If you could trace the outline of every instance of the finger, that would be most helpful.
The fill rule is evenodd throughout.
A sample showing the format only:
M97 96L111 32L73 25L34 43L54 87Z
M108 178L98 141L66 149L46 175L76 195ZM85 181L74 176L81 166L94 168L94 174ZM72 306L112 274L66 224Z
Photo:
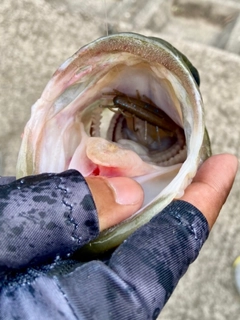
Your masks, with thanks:
M137 211L142 205L144 196L142 188L137 182L129 178L125 177L116 177L112 178L98 177L87 177L86 180L91 191L94 199L98 214L99 219L100 231L104 230L117 224L121 222L129 217Z
M191 203L201 211L206 218L209 224L210 229L215 222L221 209L227 198L231 189L237 172L238 166L238 161L236 157L232 155L228 154L223 154L221 155L216 155L211 157L203 163L192 182L187 188L184 195L181 199Z

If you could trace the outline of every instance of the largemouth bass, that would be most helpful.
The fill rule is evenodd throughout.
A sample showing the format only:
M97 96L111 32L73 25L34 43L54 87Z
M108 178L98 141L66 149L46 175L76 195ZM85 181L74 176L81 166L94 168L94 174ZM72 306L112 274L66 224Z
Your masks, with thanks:
M122 33L100 38L83 47L59 67L47 85L38 101L33 105L30 119L25 127L17 164L17 177L47 172L60 172L70 168L79 170L85 177L91 175L114 176L131 176L143 186L145 198L142 208L130 218L118 225L100 234L99 238L88 245L88 249L98 253L117 246L134 231L158 213L175 198L180 197L195 175L199 166L211 153L209 140L204 122L203 104L199 88L200 82L198 72L186 57L164 40L131 33Z

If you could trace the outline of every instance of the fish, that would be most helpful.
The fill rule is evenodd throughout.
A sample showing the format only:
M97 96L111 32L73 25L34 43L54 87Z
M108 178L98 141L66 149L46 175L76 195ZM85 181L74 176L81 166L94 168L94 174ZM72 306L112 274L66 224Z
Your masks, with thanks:
M17 162L16 174L18 178L45 172L61 172L68 169L77 169L84 177L93 176L125 176L133 178L141 185L144 191L144 201L142 206L134 215L117 225L100 233L99 237L85 246L84 250L97 254L105 252L118 246L132 233L161 211L173 200L182 196L186 187L190 184L200 166L211 154L210 139L205 125L204 108L200 88L200 78L198 72L185 55L163 39L128 32L109 35L97 39L81 48L58 68L47 84L41 96L32 107L30 119L25 126Z

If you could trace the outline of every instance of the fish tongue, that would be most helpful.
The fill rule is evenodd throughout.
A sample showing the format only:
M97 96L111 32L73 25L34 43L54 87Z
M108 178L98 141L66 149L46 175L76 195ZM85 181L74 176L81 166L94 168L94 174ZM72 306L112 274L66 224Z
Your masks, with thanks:
M84 177L91 175L97 175L109 177L119 177L123 176L128 177L136 177L143 176L154 173L163 174L173 170L171 167L160 167L144 162L136 152L126 149L115 143L111 142L99 137L89 137L86 135L82 135L82 139L71 160L69 165L69 169L75 169L82 173Z
M96 137L92 137L88 139L86 146L86 155L89 160L93 163L97 165L99 170L99 175L111 177L112 176L119 176L134 177L151 173L156 172L158 168L143 161L134 151L122 148L114 142L110 142L102 138Z

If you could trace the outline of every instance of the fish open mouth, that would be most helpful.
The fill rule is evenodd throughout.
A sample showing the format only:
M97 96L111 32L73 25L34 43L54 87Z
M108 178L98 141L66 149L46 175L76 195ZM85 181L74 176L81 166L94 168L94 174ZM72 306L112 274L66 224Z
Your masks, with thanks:
M181 105L177 93L184 92L184 88L176 77L161 64L148 61L131 53L111 54L102 54L96 66L95 56L84 69L74 75L80 78L65 89L54 102L52 108L55 112L53 116L48 118L43 129L40 149L42 160L38 165L38 172L72 169L76 169L85 176L95 175L108 176L124 176L136 178L140 184L146 185L145 189L148 188L148 196L145 195L144 205L149 204L159 193L176 175L181 165L187 159L187 150ZM151 179L159 180L159 186L154 188L151 187ZM54 155L59 160L49 163L50 154ZM56 140L60 147L54 149ZM95 68L99 69L97 73L93 72ZM145 184L148 178L149 183ZM53 137L53 127L55 133ZM51 145L51 150L47 147Z
M115 246L124 238L166 206L172 199L182 194L196 172L198 166L209 154L209 149L203 147L206 136L204 126L201 96L198 89L198 76L196 70L185 57L164 41L128 33L101 38L81 49L58 69L46 87L41 97L32 108L32 115L24 131L23 140L19 156L17 170L19 176L44 172L59 172L71 168L78 170L85 176L91 175L132 177L142 185L145 197L142 208L132 217L121 225L105 232L102 239L106 237ZM186 65L186 61L191 65Z

